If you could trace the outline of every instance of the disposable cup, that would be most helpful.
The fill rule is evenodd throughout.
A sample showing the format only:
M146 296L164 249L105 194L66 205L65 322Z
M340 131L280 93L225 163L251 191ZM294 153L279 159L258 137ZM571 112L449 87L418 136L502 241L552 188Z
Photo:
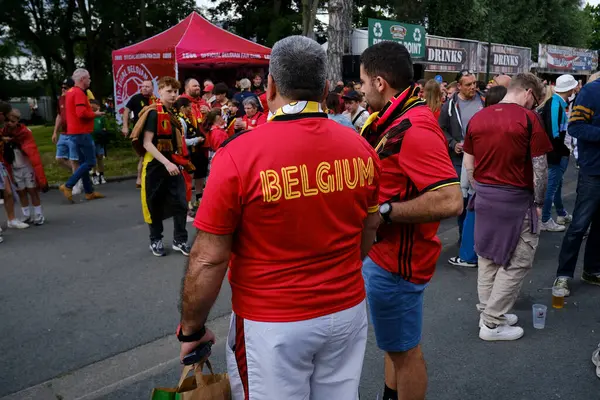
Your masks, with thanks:
M534 328L539 329L543 329L545 328L545 324L547 312L547 306L540 304L535 304L532 306L533 316L533 324Z

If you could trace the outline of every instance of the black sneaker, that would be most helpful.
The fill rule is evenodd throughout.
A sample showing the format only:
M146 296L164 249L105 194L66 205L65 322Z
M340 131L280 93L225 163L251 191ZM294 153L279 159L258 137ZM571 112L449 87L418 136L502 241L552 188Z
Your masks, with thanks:
M187 243L174 241L172 246L173 250L181 252L184 256L189 256L190 251L190 247Z
M599 285L600 287L600 273L599 275L593 274L588 273L584 271L581 277L582 281L583 281L589 284Z
M149 247L154 256L160 257L165 256L166 256L166 254L162 240L152 241Z

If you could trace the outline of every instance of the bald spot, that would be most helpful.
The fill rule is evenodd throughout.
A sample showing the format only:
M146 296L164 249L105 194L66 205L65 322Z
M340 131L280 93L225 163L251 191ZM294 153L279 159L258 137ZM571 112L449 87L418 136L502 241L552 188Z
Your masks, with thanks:
M500 75L494 79L494 82L496 86L503 86L507 88L508 88L511 81L511 77L507 75Z

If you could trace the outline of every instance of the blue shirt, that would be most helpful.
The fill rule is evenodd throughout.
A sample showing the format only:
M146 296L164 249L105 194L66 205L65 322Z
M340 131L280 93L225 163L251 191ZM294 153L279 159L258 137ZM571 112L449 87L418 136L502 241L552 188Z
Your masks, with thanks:
M578 159L581 172L587 175L596 176L600 176L600 79L584 85L580 92L576 98L571 113L568 126L568 131L570 135L578 140L577 145L579 154Z
M340 114L328 114L329 119L333 120L345 126L354 129L352 130L356 130L349 118L344 115Z

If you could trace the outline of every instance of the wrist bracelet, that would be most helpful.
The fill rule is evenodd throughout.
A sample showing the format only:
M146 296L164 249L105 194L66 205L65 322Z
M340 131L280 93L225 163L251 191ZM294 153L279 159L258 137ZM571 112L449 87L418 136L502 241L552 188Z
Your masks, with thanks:
M183 334L181 324L179 324L177 328L176 335L179 341L182 342L193 342L198 341L206 334L206 330L205 326L204 326L198 331L189 335L185 335Z

